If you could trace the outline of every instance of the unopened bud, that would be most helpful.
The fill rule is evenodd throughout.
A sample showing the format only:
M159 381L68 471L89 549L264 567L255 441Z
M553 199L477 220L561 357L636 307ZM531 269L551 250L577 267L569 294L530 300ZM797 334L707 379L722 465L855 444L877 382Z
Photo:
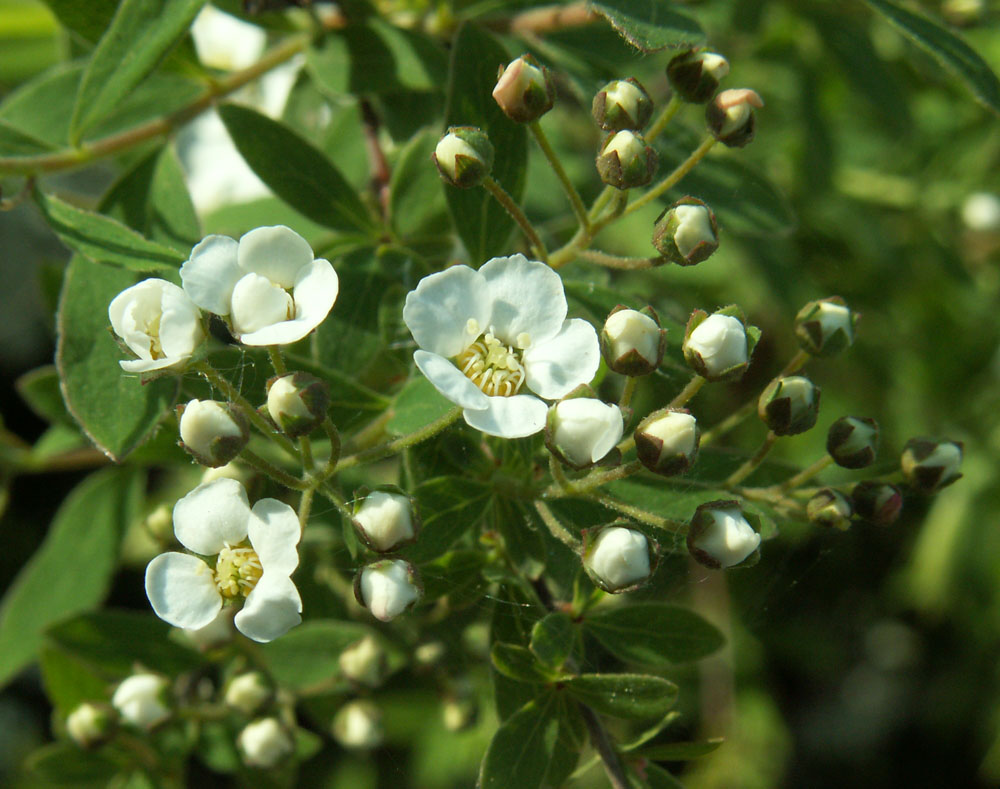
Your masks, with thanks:
M687 411L663 409L652 413L640 422L635 431L634 436L638 459L649 470L664 476L671 476L684 473L690 469L698 454L700 431L695 418Z
M853 344L858 316L850 310L842 298L836 296L810 302L799 311L795 319L795 332L801 348L813 356L830 356L838 353Z
M787 376L772 381L765 389L758 400L758 415L771 431L780 436L794 435L808 431L815 425L818 415L821 390L807 378L803 376Z
M414 606L421 596L422 591L416 569L411 563L399 559L393 560L388 559L363 567L355 578L354 591L357 601L381 621L389 621Z
M748 89L734 89L721 92L706 108L706 119L709 130L718 141L729 147L743 147L753 140L756 127L754 108L760 108L764 106L762 99L755 91Z
M856 484L852 491L852 500L857 516L870 523L882 526L890 525L897 520L902 510L903 500L901 490L892 484L874 481L864 481Z
M115 720L115 712L105 704L89 703L81 703L66 718L66 731L70 738L79 746L83 748L95 748L108 741L114 728Z
M492 93L493 97L503 112L515 122L528 123L535 121L551 109L554 103L555 91L548 69L541 65L530 55L525 54L516 59L501 71L498 81Z
M353 682L370 687L377 687L381 682L386 670L387 660L385 652L373 636L368 635L343 651L338 658L338 664L342 675Z
M609 314L600 334L600 342L603 356L610 369L618 373L629 376L647 375L657 369L665 351L666 341L666 331L660 328L658 317L650 306L638 311L619 305Z
M962 476L959 470L963 457L963 443L948 440L940 441L924 438L913 438L908 441L904 448L901 458L901 469L908 483L917 491L928 494L934 493L957 480Z
M619 131L625 129L641 131L649 121L653 111L653 102L644 88L634 77L623 80L615 80L604 86L595 96L592 107L593 116L599 127L607 131Z
M244 763L249 766L266 769L274 767L293 753L295 748L293 739L284 726L276 718L270 717L249 723L237 736L237 744L242 754Z
M827 527L847 530L850 525L850 520L854 513L854 509L851 500L843 494L830 488L824 488L817 492L808 502L806 508L806 513L810 522Z
M224 696L224 701L228 706L238 710L248 716L253 715L269 701L273 694L273 690L260 672L248 672L233 678L227 685Z
M988 192L978 192L969 195L963 202L961 208L961 218L966 227L973 231L987 233L1000 231L1000 195Z
M420 523L412 499L400 492L385 490L375 490L356 501L353 520L353 524L359 536L366 545L376 552L384 553L392 551L415 540L420 528Z
M329 384L305 372L296 372L273 380L269 383L267 399L267 410L271 419L286 435L295 438L309 434L325 420L330 402Z
M112 697L112 705L118 712L123 722L148 731L171 715L171 711L168 701L169 682L162 676L151 674L135 674L122 681L116 689Z
M651 544L644 534L635 530L613 524L592 533L586 531L583 550L583 566L595 584L605 591L615 593L635 589L649 578L655 557L655 544Z
M642 137L629 130L622 130L607 138L596 160L597 169L603 182L620 190L646 185L652 180L658 166L658 157L654 149L646 143Z
M220 467L232 460L243 450L249 439L249 429L244 415L232 404L210 400L200 401L196 399L185 405L177 406L181 446L201 464L210 467Z
M661 213L655 222L652 240L653 245L666 259L683 266L695 265L710 257L719 247L717 222L714 214L704 202L694 197L686 196Z
M749 365L750 357L759 337L759 331L746 325L741 318L733 314L735 308L727 308L710 315L701 310L694 310L688 322L682 348L685 359L695 372L710 381L736 380L741 377Z
M846 416L835 421L828 430L826 447L828 453L840 467L852 469L867 467L875 461L879 440L879 428L875 419Z
M561 400L549 409L546 422L545 441L547 448L560 460L574 469L588 468L604 458L615 446L623 435L624 421L618 405L604 403L596 398L584 397L574 397Z
M744 515L738 501L723 500L704 503L698 507L689 525L687 544L690 554L700 563L712 569L725 569L746 561L759 547L760 537Z
M494 149L486 134L477 127L451 127L438 143L432 156L442 178L451 185L462 188L466 188L478 185L490 174L494 160Z
M673 89L688 103L701 104L708 102L715 93L721 82L729 74L729 62L719 54L708 51L689 50L674 57L669 63L666 70L668 79Z
M444 701L442 708L442 721L446 729L450 732L457 732L466 730L476 723L478 716L478 707L475 697L463 697L461 698L450 698Z
M349 702L341 707L334 719L332 729L333 736L344 747L354 749L369 749L379 746L383 739L380 710L372 702L361 700Z

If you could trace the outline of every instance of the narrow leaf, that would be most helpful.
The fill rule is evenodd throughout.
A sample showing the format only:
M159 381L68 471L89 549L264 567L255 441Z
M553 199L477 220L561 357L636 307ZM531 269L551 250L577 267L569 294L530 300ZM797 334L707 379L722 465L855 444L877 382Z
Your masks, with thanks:
M685 761L699 758L712 752L725 742L724 738L713 738L704 741L665 743L647 746L634 752L636 755L655 761Z
M540 705L534 700L510 717L495 733L482 762L478 785L479 789L536 789L542 786L551 760L557 733L558 719L549 712L553 705L551 699Z
M23 375L14 383L19 395L29 406L33 412L50 423L67 422L71 421L60 391L57 369L51 365L45 365Z
M535 624L532 630L530 646L531 652L545 665L552 668L560 668L571 653L577 637L577 629L572 620L567 614L560 612L553 612Z
M598 712L622 718L646 719L665 715L677 700L678 688L674 683L659 677L635 674L586 674L565 679L561 682L569 693Z
M444 415L454 407L453 403L445 398L434 387L421 373L417 372L398 393L391 408L392 415L387 425L387 430L396 435L405 435L429 424Z
M529 649L520 645L500 642L496 642L491 649L491 659L495 668L507 677L521 682L538 683L549 683L553 678L544 668Z
M601 2L590 2L591 8L606 19L623 38L636 48L646 53L668 48L688 48L704 41L705 35L697 21L673 8L674 4L666 0L605 0Z
M402 552L412 562L420 563L431 560L446 552L460 537L479 523L483 516L490 493L490 487L469 479L454 477L441 477L421 483L413 493L422 519L422 527L418 541Z
M716 628L691 610L672 605L656 603L640 603L635 605L596 610L583 621L585 629L611 652L624 660L654 667L663 667L674 663L698 660L719 649L724 643L724 637Z

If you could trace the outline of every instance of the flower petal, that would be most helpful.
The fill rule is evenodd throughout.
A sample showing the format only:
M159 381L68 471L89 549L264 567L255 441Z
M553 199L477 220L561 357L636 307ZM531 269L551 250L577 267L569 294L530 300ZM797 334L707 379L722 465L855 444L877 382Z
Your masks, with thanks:
M277 322L241 336L241 342L246 345L270 345L289 344L302 339L320 324L326 318L337 298L339 289L338 276L330 263L323 259L318 259L301 269L295 284L293 294L295 313L295 319Z
M284 288L289 289L295 285L297 276L300 270L311 263L314 257L312 249L308 242L294 231L283 225L262 227L250 231L240 238L238 252L238 264L244 273L251 272L265 277Z
M527 386L539 396L549 399L559 399L581 384L589 383L596 373L600 362L600 348L595 329L588 322L578 319L572 319L565 322L559 332L548 341L531 347L525 351L522 360L525 367Z
M450 361L436 354L417 349L414 353L414 360L417 366L437 390L448 399L466 409L481 410L488 407L490 398L486 395Z
M196 488L178 501L173 510L174 532L180 543L193 552L205 555L217 554L226 544L234 545L246 538L250 512L247 495L243 487L238 481L227 478L220 478Z
M273 498L265 498L257 501L251 511L248 529L249 539L260 560L264 573L272 573L288 576L297 568L299 559L297 548L301 533L298 517L290 506Z
M544 428L547 414L547 405L532 395L517 395L510 397L488 397L488 408L484 410L465 410L463 415L467 424L488 434L506 438L519 438L535 434Z
M147 361L142 359L128 360L121 360L119 363L124 372L139 373L163 369L182 364L191 356L188 355L171 358L167 357L156 360Z
M455 266L423 278L414 290L407 294L403 312L403 319L420 348L447 358L456 356L489 327L491 304L487 284L482 276L467 266Z
M180 287L167 282L164 287L161 299L161 316L159 324L159 339L162 350L166 358L189 357L204 337L200 314L196 305Z
M147 596L157 616L172 625L187 629L197 629L212 623L222 607L222 597L216 585L211 567L202 560L192 555L172 552L156 556L147 566L145 577L145 588Z
M234 624L244 635L258 642L268 642L282 635L301 622L302 602L296 587L289 577L279 574L269 574L265 572L246 600L243 608L235 617Z
M492 312L488 322L497 337L506 344L520 348L531 347L518 340L525 334L532 344L541 343L557 334L562 326L567 314L567 305L561 277L546 264L529 260L522 255L517 254L512 256L492 259L480 268L479 272L487 281L492 304Z
M210 235L193 248L190 258L181 267L180 274L184 290L196 305L210 312L224 316L229 314L232 291L238 281L245 273L239 267L237 261L238 244L234 239L219 235Z

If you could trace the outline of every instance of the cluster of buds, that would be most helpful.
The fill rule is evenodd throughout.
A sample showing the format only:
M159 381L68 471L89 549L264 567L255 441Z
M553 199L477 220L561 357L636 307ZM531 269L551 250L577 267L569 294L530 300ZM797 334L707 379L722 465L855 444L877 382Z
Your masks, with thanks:
M249 440L249 426L243 414L232 404L210 400L201 401L196 399L177 407L179 421L180 445L202 465L214 468L220 467L230 462L244 449Z
M380 621L389 621L413 607L422 595L422 587L415 567L407 561L400 559L385 559L363 567L355 576L354 585L354 593L356 600Z
M963 456L963 446L960 442L950 441L941 441L925 438L915 438L908 441L904 448L900 463L903 474L908 484L916 491L927 494L934 493L962 477L959 471Z
M662 409L654 412L641 421L635 430L634 437L638 459L650 471L663 476L671 476L684 473L693 465L698 453L700 432L696 419L685 410Z
M729 74L729 63L722 55L705 50L688 50L677 55L669 62L666 71L671 87L686 102L696 104L706 104L719 88L721 81Z
M839 466L851 469L857 469L867 467L875 461L879 439L879 428L875 419L846 416L838 419L830 427L827 436L826 450Z
M756 116L753 109L763 107L763 99L752 89L732 89L720 92L706 108L706 119L710 133L720 142L729 147L744 147L753 140L756 130Z
M530 123L536 121L553 107L555 94L553 81L547 68L541 65L530 55L525 54L517 58L505 67L500 69L497 83L492 93L493 97L502 111L511 119L519 123Z
M494 149L487 135L477 127L463 126L461 127L450 127L438 143L432 155L433 160L442 178L450 185L461 188L467 188L478 185L491 173L494 159Z
M653 103L648 93L639 81L632 77L624 80L615 80L607 84L595 95L592 106L592 114L598 126L605 131L614 132L624 130L641 131L649 122L653 109Z
M686 196L666 209L655 221L652 241L653 245L664 258L679 265L686 266L694 265L708 259L718 248L718 225L715 215L706 203L694 197Z
M297 372L272 379L268 382L266 412L276 427L290 437L295 438L307 435L316 429L326 418L330 400L329 385L324 381L304 372Z

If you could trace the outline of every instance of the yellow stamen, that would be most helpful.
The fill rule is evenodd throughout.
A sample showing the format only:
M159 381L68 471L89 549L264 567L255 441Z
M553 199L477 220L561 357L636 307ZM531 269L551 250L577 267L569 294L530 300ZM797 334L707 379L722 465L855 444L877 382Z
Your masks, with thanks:
M215 580L218 588L223 597L230 599L239 596L245 597L249 595L259 580L263 572L259 557L252 547L232 547L226 546L219 553L215 570Z

